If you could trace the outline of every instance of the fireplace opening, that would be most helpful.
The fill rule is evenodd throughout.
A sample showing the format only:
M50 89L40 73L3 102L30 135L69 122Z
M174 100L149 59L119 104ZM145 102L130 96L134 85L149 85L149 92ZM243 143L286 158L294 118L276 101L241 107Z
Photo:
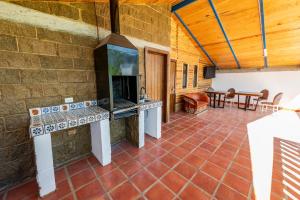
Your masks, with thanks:
M113 94L113 106L114 104L113 110L117 110L127 108L133 106L135 106L138 102L137 96L138 98L136 87L137 89L137 77L135 76L112 76Z

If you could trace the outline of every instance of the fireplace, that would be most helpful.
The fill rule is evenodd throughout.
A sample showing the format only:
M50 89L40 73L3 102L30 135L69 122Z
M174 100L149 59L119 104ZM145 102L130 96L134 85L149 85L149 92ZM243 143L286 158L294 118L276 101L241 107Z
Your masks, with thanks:
M100 43L94 51L96 76L97 94L100 106L110 111L112 119L118 119L131 116L137 114L139 97L138 90L138 51L135 46L130 43L124 36L118 34L112 33Z

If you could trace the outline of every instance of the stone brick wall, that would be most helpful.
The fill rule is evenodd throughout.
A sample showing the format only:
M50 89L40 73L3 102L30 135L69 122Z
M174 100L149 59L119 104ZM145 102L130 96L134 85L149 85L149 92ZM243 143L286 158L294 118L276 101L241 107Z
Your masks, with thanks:
M95 78L93 56L93 50L97 43L97 39L89 37L76 35L66 32L61 32L13 22L0 19L0 190L35 176L35 170L33 145L28 133L29 117L28 108L54 105L63 103L65 97L73 97L75 101L82 101L96 98ZM123 15L134 15L134 19L140 19L145 22L143 29L134 22L130 25L126 19L120 21L122 27L121 32L127 35L159 44L169 46L169 28L164 29L165 33L160 37L156 35L162 22L169 27L168 11L166 6L130 6L129 14L124 7L121 12L126 11ZM58 166L89 153L91 148L90 141L89 126L83 126L71 130L54 133L52 137L54 158L55 165ZM10 1L15 4L45 13L93 25L97 24L93 3L82 3L66 2L62 3L49 1ZM110 29L108 4L96 3L98 26L105 29ZM139 47L140 59L140 72L144 75L144 48ZM141 85L144 85L144 76L141 76ZM133 27L139 27L137 32ZM135 16L135 12L140 13ZM163 16L163 20L159 19Z
M34 175L33 149L32 142L27 131L29 123L28 109L34 107L55 105L63 103L65 97L73 96L74 101L81 101L96 98L95 79L93 57L93 49L97 43L96 39L47 30L40 28L9 22L1 20L0 25L1 34L0 35L0 160L0 188L4 186ZM88 153L90 150L90 143L88 126L84 126L74 130L76 134L71 135L66 131L53 134L53 144L54 148L55 164L58 165L75 157Z
M169 4L143 4L139 5L125 4L120 4L120 16L121 34L123 34L143 39L148 41L167 46L170 46L170 42L171 22L170 18L171 14L170 9L171 9Z

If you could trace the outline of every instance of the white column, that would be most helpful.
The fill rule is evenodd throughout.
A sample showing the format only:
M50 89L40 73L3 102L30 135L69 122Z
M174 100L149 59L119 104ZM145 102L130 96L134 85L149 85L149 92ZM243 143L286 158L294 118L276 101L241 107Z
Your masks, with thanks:
M33 138L34 142L34 146L36 161L37 174L36 177L39 188L39 193L41 197L42 197L54 191L55 191L56 187L54 171L53 159L52 148L51 135L49 134L45 134L43 135L37 136Z
M144 137L145 131L145 126L144 122L145 118L144 119L145 115L145 111L140 111L139 116L139 148L142 148L144 146L145 140L145 135Z
M255 196L257 200L263 200L270 199L272 178L273 158L273 144L274 140L273 135L275 130L274 129L275 125L272 122L272 118L266 117L251 123L247 125L249 142L251 159L253 180L253 184Z
M98 121L91 123L90 127L91 129L91 138L92 148L92 152L94 155L103 166L107 165L107 164L111 163L111 149L110 136L110 132L109 119L105 119L105 120Z
M161 107L158 107L150 109L144 111L145 113L145 122L145 130L144 132L149 135L153 137L158 139L161 138Z

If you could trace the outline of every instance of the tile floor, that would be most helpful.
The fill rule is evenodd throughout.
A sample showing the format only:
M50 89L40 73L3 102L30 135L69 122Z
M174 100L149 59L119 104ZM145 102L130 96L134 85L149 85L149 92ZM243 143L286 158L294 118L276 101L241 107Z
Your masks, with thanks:
M90 199L116 199L120 200L127 199L189 199L193 200L218 199L223 200L254 199L251 177L251 165L246 127L247 123L263 116L265 113L238 110L233 108L232 110L226 109L211 109L205 113L195 116L181 112L172 115L170 123L162 125L162 138L158 140L146 136L145 148L137 149L125 141L113 147L112 152L112 164L102 167L94 157L90 156L72 163L56 170L57 191L49 195L45 199L85 200ZM272 199L290 199L282 190L287 187L283 185L283 179L280 154L279 141L275 141L275 153L272 192ZM5 200L16 199L37 199L37 183L33 180L10 190L1 195ZM299 198L299 185L293 185L298 189L289 192ZM299 182L299 174L294 176ZM297 144L287 144L292 146Z

